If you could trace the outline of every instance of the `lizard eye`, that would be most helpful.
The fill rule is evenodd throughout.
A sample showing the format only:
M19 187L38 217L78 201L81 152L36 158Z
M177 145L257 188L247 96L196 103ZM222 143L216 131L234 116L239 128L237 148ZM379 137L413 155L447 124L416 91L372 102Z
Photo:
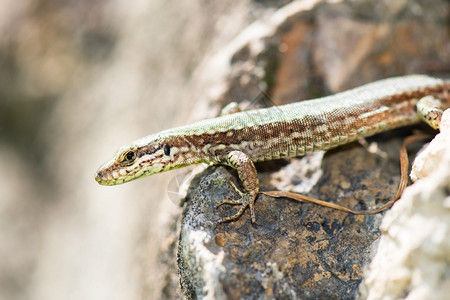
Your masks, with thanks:
M134 159L135 155L135 153L133 152L128 152L126 155L127 160L131 160Z
M165 155L169 156L170 154L170 146L167 144L166 143L163 149L165 154Z
M123 161L126 162L132 162L136 157L136 153L133 151L129 151L125 153L123 157Z

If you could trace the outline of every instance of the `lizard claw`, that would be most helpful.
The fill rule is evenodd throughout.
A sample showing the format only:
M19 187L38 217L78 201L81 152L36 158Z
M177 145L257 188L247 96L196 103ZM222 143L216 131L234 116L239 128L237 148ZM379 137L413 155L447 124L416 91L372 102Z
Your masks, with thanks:
M240 192L241 196L241 198L237 200L233 200L227 199L221 201L216 204L216 208L217 208L224 204L236 205L240 205L241 206L237 212L233 215L223 218L218 223L222 223L231 221L239 219L248 207L250 207L250 211L251 215L252 223L256 223L256 221L253 204L255 196L252 195L247 193L245 194Z

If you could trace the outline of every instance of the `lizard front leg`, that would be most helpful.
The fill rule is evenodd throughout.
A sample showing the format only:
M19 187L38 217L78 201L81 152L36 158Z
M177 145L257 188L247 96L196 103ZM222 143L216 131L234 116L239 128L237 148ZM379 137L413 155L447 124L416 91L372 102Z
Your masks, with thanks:
M216 208L224 204L241 205L241 206L237 213L231 216L223 218L218 222L221 223L236 220L242 215L248 206L250 209L251 219L254 224L256 220L254 209L254 203L259 192L259 182L256 169L253 163L247 155L240 151L230 151L219 163L227 165L236 169L239 177L244 187L245 192L240 191L232 182L232 185L241 198L237 200L231 200L227 199L217 203Z

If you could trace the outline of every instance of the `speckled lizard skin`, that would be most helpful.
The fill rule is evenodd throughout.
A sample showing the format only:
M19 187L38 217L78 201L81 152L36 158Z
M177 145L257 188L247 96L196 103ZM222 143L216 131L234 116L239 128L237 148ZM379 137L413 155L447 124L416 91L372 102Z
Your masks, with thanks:
M280 106L241 112L201 121L188 125L163 131L140 139L120 149L114 157L97 171L95 178L98 183L104 185L115 185L154 174L198 163L223 164L236 168L244 188L243 192L236 188L242 199L226 200L218 204L241 204L240 210L236 214L221 220L221 222L234 220L240 217L249 206L252 220L255 223L254 203L259 191L259 184L254 162L297 156L318 150L327 150L384 131L424 121L434 128L438 128L442 112L450 106L450 81L423 75L411 75L382 80L327 97Z

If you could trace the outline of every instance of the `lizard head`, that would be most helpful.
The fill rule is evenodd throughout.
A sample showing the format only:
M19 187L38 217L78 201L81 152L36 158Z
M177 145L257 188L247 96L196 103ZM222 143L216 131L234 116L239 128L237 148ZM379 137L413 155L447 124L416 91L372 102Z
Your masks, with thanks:
M114 185L121 184L136 179L178 168L201 162L195 155L186 155L188 147L181 145L178 138L174 137L164 137L161 135L151 135L134 142L127 146L121 148L112 159L100 167L95 175L95 180L102 185Z

